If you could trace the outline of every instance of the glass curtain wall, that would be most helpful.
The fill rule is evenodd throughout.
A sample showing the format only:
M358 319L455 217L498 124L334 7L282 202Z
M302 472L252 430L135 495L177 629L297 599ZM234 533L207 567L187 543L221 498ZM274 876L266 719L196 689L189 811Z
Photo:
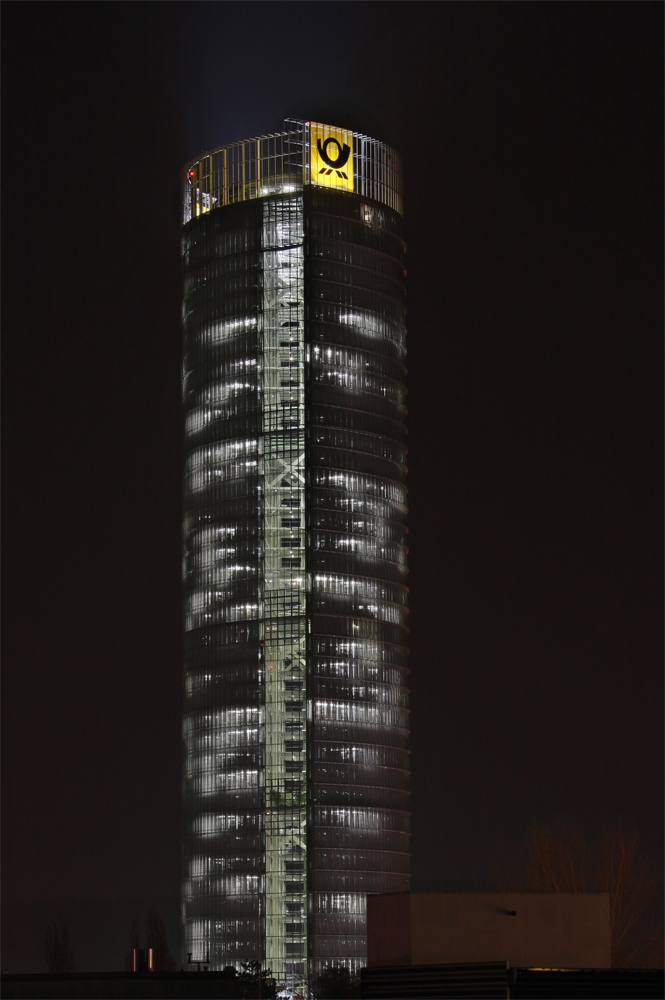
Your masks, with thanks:
M389 206L402 189L397 156L373 140L354 149L356 194L303 184L301 164L308 158L301 133L226 146L188 167L185 180L183 389L185 420L183 599L185 626L183 962L204 963L214 970L258 959L282 981L296 986L334 964L356 972L366 961L366 894L409 889L408 755L404 248L401 216ZM370 182L386 197L383 203L363 194Z
M310 711L309 749L310 815L308 828L311 868L311 970L315 976L329 965L343 965L356 973L366 962L366 894L409 889L409 791L407 657L405 377L405 275L401 217L389 209L355 196L310 187L305 189L308 370L308 567L311 579L308 663Z
M260 957L263 937L264 821L263 759L264 715L258 614L261 573L262 524L257 500L260 483L260 320L263 307L262 274L262 203L255 201L194 220L183 235L184 285L183 319L184 339L183 385L185 428L183 597L185 622L183 807L184 811L183 962L201 962L217 969Z
M218 968L259 959L281 979L303 980L307 953L306 730L305 460L304 229L302 196L267 198L193 220L184 237L185 288L183 321L185 330L184 379L186 445L184 545L185 628L185 878L183 897L186 959Z

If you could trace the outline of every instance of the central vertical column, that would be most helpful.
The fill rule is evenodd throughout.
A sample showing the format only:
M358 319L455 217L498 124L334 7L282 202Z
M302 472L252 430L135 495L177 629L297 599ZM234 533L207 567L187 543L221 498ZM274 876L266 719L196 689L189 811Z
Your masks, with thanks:
M261 368L263 471L261 497L263 553L260 635L263 645L265 688L265 963L278 979L293 983L304 977L306 954L306 727L305 654L306 632L305 601L304 274L304 232L302 195L287 198L267 198L263 204L262 252L264 293Z

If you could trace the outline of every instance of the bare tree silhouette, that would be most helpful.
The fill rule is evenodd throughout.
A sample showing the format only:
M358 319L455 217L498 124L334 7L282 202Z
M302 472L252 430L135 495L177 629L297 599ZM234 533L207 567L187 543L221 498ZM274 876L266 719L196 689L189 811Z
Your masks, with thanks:
M497 887L512 891L528 890L539 892L608 892L610 899L610 924L613 967L662 964L658 954L662 935L656 915L655 883L649 876L647 866L639 851L637 832L619 821L606 826L599 836L589 837L577 823L566 819L559 819L550 823L534 824L528 832L522 849L512 854L504 855L501 861Z
M170 953L165 926L159 912L150 909L146 918L145 947L153 949L153 967L155 971L175 971L176 963Z
M144 948L153 948L153 971L175 971L178 965L171 956L165 926L161 917L157 911L150 909L147 915L145 925L145 941ZM129 936L129 948L124 960L124 966L127 971L133 971L133 950L141 948L141 939L139 920L133 919Z
M47 926L45 944L45 964L49 973L58 974L70 973L75 971L75 962L68 929L65 921L61 919Z
M246 1000L251 1000L261 997L265 1000L270 1000L275 997L276 988L274 979L270 968L262 968L258 961L254 960L246 962L241 962L241 972L238 980L242 997Z
M130 929L129 940L129 948L124 960L124 967L126 971L133 971L133 951L140 948L140 932L138 919L134 918Z

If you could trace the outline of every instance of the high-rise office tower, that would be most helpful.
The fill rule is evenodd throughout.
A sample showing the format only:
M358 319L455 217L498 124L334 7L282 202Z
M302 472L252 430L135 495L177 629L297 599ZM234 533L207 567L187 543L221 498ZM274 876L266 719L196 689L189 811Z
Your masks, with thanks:
M184 170L184 347L183 386L185 417L184 551L185 691L183 951L214 969L257 959L282 982L310 978L334 964L355 972L365 963L365 895L409 888L405 387L405 289L401 164L394 150L362 134L310 122L286 120L284 132L220 147L190 162Z

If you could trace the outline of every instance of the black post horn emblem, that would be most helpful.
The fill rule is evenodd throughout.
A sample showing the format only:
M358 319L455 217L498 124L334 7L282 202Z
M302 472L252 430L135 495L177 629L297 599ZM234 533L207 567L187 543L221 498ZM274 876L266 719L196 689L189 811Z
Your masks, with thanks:
M347 173L342 169L346 164L349 158L350 152L350 148L346 143L342 146L336 138L332 137L328 137L322 144L321 139L317 139L317 146L319 154L321 158L327 166L321 167L319 172L327 175L331 174L334 169L338 176L348 180ZM333 160L329 155L327 151L328 147L332 142L337 148L337 157Z

